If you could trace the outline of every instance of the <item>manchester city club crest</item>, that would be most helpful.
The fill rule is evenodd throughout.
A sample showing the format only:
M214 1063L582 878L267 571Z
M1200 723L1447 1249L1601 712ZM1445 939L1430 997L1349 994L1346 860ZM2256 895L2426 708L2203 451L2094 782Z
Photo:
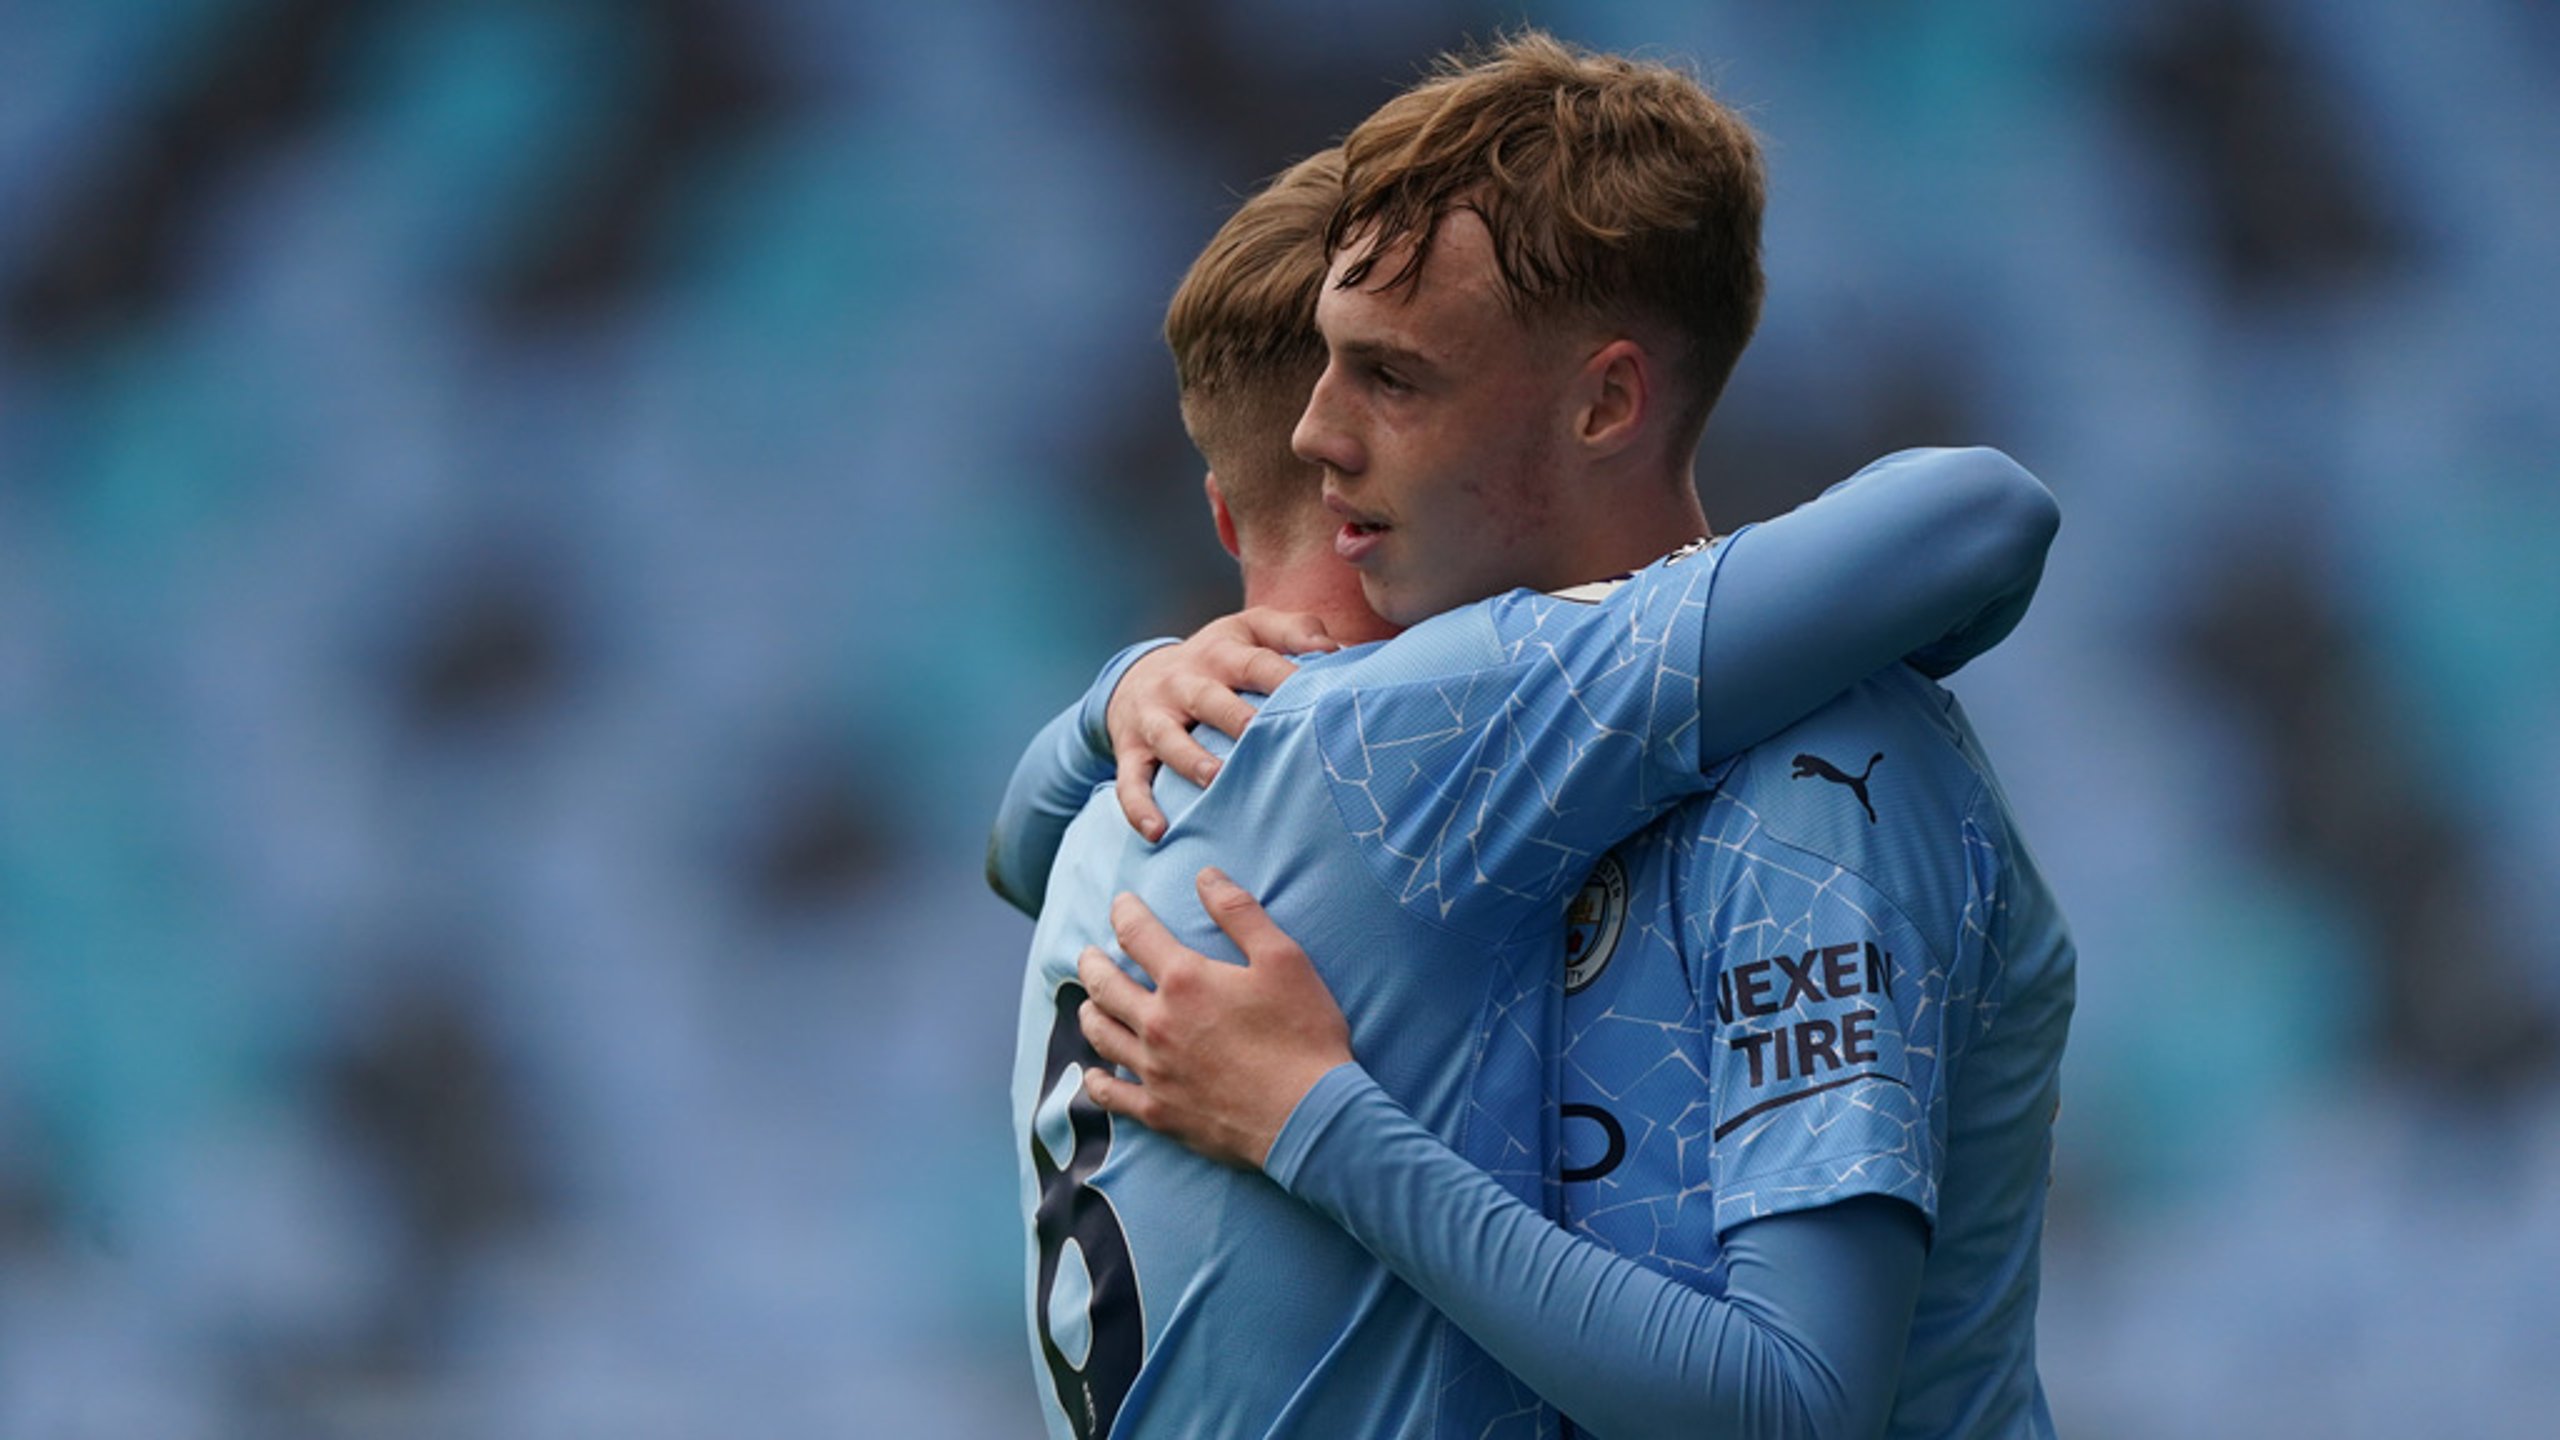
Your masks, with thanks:
M1567 993L1578 992L1598 977L1613 954L1623 929L1628 906L1628 881L1624 867L1613 853L1603 855L1567 909L1565 949Z

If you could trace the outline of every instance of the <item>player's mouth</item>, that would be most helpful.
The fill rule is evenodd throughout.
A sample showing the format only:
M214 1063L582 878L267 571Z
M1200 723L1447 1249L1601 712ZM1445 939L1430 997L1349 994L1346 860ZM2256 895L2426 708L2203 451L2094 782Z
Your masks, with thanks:
M1328 492L1325 497L1326 507L1341 516L1344 522L1336 534L1334 545L1338 557L1357 566L1377 548L1380 537L1392 528L1386 523L1356 511L1337 494Z
M1334 543L1337 555L1348 563L1358 565L1378 546L1379 538L1389 528L1381 524L1353 521L1344 524L1337 533Z

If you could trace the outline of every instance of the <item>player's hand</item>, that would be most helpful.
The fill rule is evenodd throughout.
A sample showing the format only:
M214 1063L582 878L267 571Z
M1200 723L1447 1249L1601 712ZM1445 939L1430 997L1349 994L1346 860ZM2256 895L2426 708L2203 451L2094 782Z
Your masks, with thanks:
M1106 723L1117 766L1116 794L1130 825L1151 842L1162 837L1166 822L1153 797L1152 785L1158 766L1168 764L1204 787L1217 772L1218 762L1191 734L1192 725L1203 722L1231 736L1240 736L1255 711L1237 692L1271 693L1296 670L1286 655L1338 649L1318 617L1266 608L1251 609L1209 623L1184 641L1146 653L1123 674L1108 703Z
M1305 954L1246 891L1212 868L1197 878L1203 906L1248 959L1239 967L1182 946L1136 897L1123 894L1113 903L1112 922L1122 948L1156 986L1148 991L1097 948L1083 951L1077 972L1090 997L1080 1010L1080 1028L1102 1058L1135 1074L1136 1083L1093 1067L1085 1072L1085 1091L1103 1110L1138 1121L1222 1163L1259 1169L1294 1108L1327 1071L1352 1059L1347 1020Z

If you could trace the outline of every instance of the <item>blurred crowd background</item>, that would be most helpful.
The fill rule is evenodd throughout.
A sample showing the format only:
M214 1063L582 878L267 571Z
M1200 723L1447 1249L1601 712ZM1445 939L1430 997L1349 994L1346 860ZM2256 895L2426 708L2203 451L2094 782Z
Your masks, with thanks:
M983 828L1019 744L1125 639L1188 628L1231 604L1156 330L1175 279L1241 193L1351 125L1445 47L1527 18L1583 43L1687 60L1764 130L1772 174L1767 322L1709 433L1702 483L1721 527L1780 510L1892 447L1996 442L2052 483L2068 516L2034 615L1959 681L2083 946L2041 1330L2053 1407L2069 1437L2546 1435L2560 1402L2560 516L2560 11L2535 0L2012 0L1486 4L1156 0L0 0L0 1437L1008 1437L1035 1433L1004 1079L1026 925L980 885Z

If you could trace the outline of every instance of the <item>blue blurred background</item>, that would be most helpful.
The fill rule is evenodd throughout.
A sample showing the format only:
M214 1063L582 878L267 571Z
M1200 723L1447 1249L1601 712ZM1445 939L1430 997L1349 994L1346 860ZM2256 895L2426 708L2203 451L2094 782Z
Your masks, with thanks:
M1156 329L1180 270L1241 193L1355 122L1443 47L1524 17L1495 5L1011 0L7 0L0 4L0 1435L11 1437L1023 1436L1035 1432L1003 1084L1025 925L979 885L982 830L1017 746L1125 638L1189 627L1230 603ZM1781 509L1889 447L1987 439L2047 477L2069 517L2034 616L1960 682L2083 942L2042 1329L2054 1410L2073 1437L2548 1435L2560 1379L2560 563L2560 12L2535 0L1672 3L1533 4L1526 16L1584 43L1689 58L1765 131L1773 177L1767 323L1710 432L1702 483L1722 527Z

